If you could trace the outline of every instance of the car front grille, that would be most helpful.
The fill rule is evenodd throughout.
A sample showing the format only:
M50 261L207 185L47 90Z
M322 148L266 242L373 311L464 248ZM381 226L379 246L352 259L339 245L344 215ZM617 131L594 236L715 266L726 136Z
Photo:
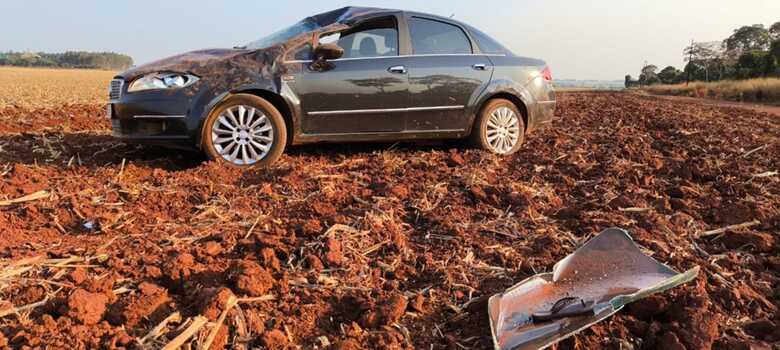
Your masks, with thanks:
M115 79L110 82L109 96L110 100L117 100L121 98L124 81L123 79Z

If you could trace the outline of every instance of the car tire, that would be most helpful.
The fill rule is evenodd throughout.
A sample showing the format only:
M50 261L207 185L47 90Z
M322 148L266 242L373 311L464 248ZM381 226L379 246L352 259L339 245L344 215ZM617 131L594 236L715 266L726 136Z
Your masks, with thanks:
M287 143L287 127L281 114L270 102L257 96L246 94L237 94L229 97L214 108L203 124L201 139L202 148L208 158L231 167L245 169L264 168L272 165L280 158L284 151Z
M522 114L514 103L508 100L499 98L488 101L477 116L470 138L471 143L475 147L489 151L495 154L504 155L510 155L515 153L521 149L525 136L525 123Z

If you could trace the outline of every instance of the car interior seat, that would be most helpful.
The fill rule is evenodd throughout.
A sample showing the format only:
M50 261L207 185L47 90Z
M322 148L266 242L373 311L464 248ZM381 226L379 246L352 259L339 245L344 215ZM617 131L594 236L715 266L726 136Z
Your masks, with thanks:
M365 37L367 38L362 39L359 46L359 52L361 57L374 57L378 56L377 46L375 40L369 37Z

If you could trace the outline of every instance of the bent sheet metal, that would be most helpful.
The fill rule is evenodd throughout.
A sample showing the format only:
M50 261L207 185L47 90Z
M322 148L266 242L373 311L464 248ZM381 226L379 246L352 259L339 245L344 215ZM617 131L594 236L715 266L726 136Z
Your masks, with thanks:
M489 302L490 324L496 349L507 350L546 348L616 313L627 304L653 294L667 290L695 279L699 271L699 266L681 274L643 254L626 231L619 229L609 229L595 237L574 253L555 265L553 272L537 275L525 280L502 294L493 296Z

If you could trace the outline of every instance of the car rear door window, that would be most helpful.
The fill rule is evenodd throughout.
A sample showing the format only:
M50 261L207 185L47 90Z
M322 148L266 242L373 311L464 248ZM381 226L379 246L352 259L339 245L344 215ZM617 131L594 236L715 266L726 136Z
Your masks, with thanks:
M472 54L472 49L471 44L467 36L463 30L457 26L443 22L416 17L413 17L408 20L414 53L418 55L443 54Z

